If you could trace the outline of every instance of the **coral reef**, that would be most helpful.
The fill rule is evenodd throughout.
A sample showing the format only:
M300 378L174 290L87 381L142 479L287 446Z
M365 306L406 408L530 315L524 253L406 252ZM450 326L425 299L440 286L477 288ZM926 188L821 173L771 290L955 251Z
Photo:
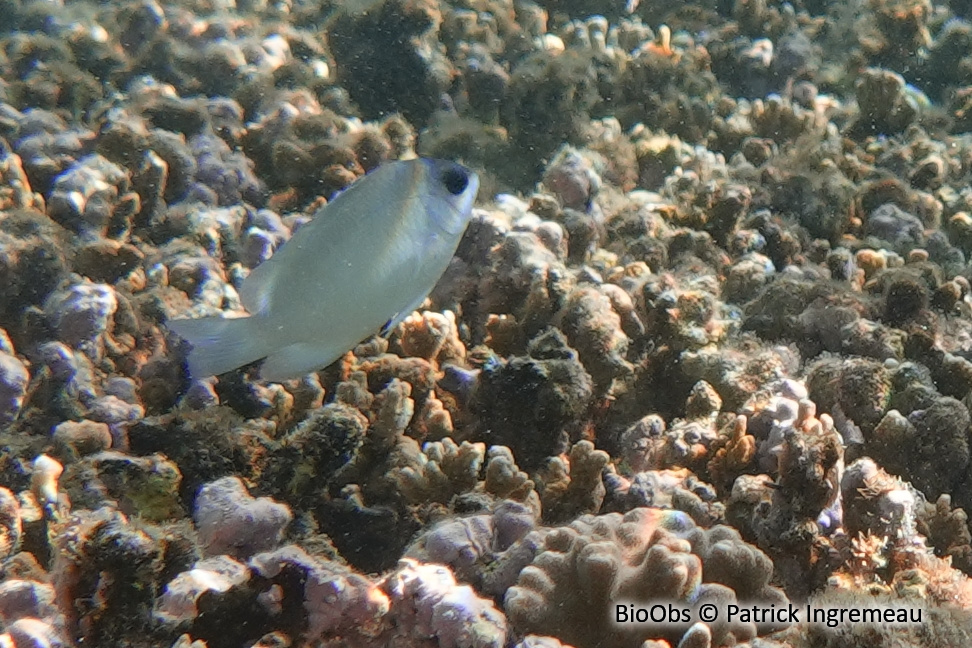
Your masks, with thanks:
M959 646L968 644L972 565L972 417L972 136L972 6L963 0L609 2L480 0L7 2L0 7L0 646L258 647L307 645L457 647ZM243 283L337 196L384 163L418 155L454 159L475 169L483 183L468 227L442 279L424 299L322 370L280 382L261 380L255 364L197 381L186 370L187 347L166 325L171 319L244 315ZM747 623L612 624L611 605L656 599L692 606L734 602L909 605L927 615L922 627Z

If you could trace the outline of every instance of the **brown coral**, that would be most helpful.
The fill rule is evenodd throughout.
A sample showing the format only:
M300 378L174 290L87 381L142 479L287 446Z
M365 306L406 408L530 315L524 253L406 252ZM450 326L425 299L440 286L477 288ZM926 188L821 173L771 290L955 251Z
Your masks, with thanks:
M681 513L640 507L624 515L582 516L568 526L551 530L545 537L543 548L531 565L522 570L518 583L506 594L505 607L515 630L550 635L581 648L639 646L647 638L664 638L676 643L687 627L667 626L663 627L641 626L635 629L612 623L609 611L616 602L685 601L715 600L724 603L737 599L735 591L710 579L705 567L708 563L717 582L731 582L741 587L741 595L784 601L780 592L767 587L772 565L763 553L741 541L733 531L719 527L707 532L697 529ZM717 642L745 640L755 635L755 627L743 625L730 627L718 624L711 626Z

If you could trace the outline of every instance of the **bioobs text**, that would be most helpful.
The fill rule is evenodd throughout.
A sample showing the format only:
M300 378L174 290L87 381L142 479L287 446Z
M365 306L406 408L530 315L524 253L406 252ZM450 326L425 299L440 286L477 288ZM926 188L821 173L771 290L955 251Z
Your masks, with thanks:
M657 626L662 627L686 627L697 622L709 623L724 622L751 623L768 628L772 627L781 628L791 624L800 622L799 610L791 603L777 607L776 604L744 606L733 604L718 604L714 602L702 602L688 607L685 603L666 601L657 601L650 604L640 604L628 602L620 603L614 606L613 622L618 625Z
M694 621L693 609L671 602L663 603L659 602L651 605L637 605L633 603L620 603L614 606L614 622L618 624L636 624L691 625Z
M616 625L633 626L686 627L696 622L712 623L719 622L753 624L767 629L803 623L825 625L829 627L860 624L903 625L921 624L923 620L923 609L918 606L869 604L863 601L860 607L817 606L809 603L799 606L789 602L778 606L773 603L767 604L723 603L705 602L691 606L678 602L656 601L651 603L620 602L613 606L612 620Z

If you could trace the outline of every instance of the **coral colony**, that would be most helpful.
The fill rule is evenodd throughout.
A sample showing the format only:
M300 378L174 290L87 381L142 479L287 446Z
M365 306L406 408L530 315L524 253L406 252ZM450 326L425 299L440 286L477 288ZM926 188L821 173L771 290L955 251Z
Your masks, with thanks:
M972 8L943 0L695 0L222 0L0 1L0 648L689 648L960 647L972 645L972 294ZM201 359L218 341L223 365Z

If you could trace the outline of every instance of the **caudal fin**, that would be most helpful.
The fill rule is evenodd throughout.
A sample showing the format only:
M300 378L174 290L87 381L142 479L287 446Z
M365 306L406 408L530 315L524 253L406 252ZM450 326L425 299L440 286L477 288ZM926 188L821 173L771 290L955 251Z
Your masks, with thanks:
M166 324L168 328L191 345L187 361L190 375L195 379L221 374L255 361L267 355L270 351L260 334L258 317L231 318L211 317L195 319L170 320Z

